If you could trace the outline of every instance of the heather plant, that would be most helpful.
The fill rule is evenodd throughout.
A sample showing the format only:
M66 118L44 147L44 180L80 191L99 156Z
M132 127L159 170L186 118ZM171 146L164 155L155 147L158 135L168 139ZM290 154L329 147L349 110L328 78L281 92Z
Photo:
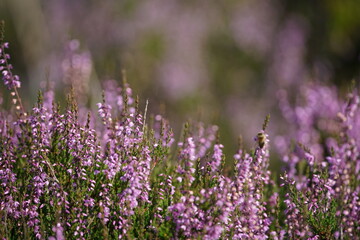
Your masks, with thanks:
M113 80L105 82L103 97L96 111L86 108L86 104L76 104L76 89L70 92L64 108L54 102L54 91L50 88L39 92L38 101L30 111L24 108L17 90L20 86L19 78L14 75L6 50L8 46L1 37L0 65L4 83L13 99L13 107L1 106L0 121L0 234L2 239L244 239L360 239L360 180L359 127L360 121L359 96L354 88L348 96L346 102L337 97L335 89L318 84L306 85L292 105L285 92L280 92L280 106L290 126L286 136L277 136L275 143L284 162L284 168L280 178L269 170L270 160L270 137L267 132L269 116L265 118L263 126L255 136L254 147L248 151L240 143L234 158L233 175L224 170L225 158L217 127L193 122L184 124L183 131L177 145L169 123L163 116L157 115L147 118L147 107L143 112L139 107L139 101L125 79L121 85Z
M303 137L294 138L302 141L291 145L289 153L283 155L287 166L287 173L282 177L287 190L285 202L287 206L286 221L289 225L289 229L295 238L314 235L321 239L335 238L340 239L358 239L360 232L358 221L360 204L359 199L359 158L357 134L359 121L359 97L355 90L348 94L347 101L343 101L334 95L334 90L324 86L317 85L307 90L306 100L302 99L293 111L287 103L282 106L287 112L292 122L307 122L307 124L298 124L293 134ZM284 149L283 141L279 141L279 150ZM311 148L316 151L317 155L312 153ZM318 107L310 106L317 103ZM304 142L310 147L305 147ZM308 139L304 139L304 134Z

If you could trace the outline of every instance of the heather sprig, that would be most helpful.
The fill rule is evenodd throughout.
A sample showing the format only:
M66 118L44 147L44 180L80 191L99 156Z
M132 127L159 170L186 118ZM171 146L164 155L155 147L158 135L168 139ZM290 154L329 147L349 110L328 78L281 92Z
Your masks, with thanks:
M239 149L237 154L234 156L236 164L235 166L237 175L235 180L232 183L231 190L232 194L231 195L233 208L232 212L230 228L232 228L230 237L233 239L266 239L268 235L269 237L271 220L266 208L265 189L270 184L269 179L268 162L269 162L267 134L266 136L265 143L262 148L261 145L257 146L254 152L251 154L245 152L241 149ZM268 120L265 120L264 126L262 132L265 135L264 131ZM254 139L258 142L257 138Z
M10 54L6 53L6 49L10 47L8 42L4 42L4 27L5 23L2 19L2 21L0 21L0 70L4 84L7 88L9 90L11 90L12 100L13 104L15 105L17 110L22 110L20 111L24 112L24 110L21 99L17 90L21 85L21 83L18 75L14 75L12 71L13 67L9 62L10 58Z

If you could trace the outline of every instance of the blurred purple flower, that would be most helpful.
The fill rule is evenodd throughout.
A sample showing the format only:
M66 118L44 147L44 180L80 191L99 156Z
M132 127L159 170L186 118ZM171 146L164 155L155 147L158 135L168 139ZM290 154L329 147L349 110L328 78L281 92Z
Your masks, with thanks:
M10 55L5 52L5 49L9 47L9 44L6 42L1 42L0 45L0 69L4 83L5 86L10 90L17 89L15 88L20 88L21 84L20 79L19 81L19 76L13 74L12 71L13 68L11 64L8 63L9 58L10 60Z

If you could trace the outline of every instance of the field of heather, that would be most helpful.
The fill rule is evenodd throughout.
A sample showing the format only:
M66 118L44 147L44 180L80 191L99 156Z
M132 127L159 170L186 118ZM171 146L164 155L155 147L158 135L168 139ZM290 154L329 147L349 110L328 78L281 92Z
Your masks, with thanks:
M352 10L360 6L356 1L349 0L341 6L332 1L323 5L278 1L226 1L222 4L155 0L146 2L132 1L77 2L4 0L0 7L0 38L0 71L2 79L0 86L0 239L42 239L53 240L76 239L159 239L330 240L360 240L360 34L360 20ZM329 23L324 29L315 12Z

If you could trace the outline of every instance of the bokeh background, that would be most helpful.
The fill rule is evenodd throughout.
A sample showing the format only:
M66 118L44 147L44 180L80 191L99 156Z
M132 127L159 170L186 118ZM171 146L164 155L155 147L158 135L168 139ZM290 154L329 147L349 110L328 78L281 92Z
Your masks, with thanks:
M284 89L295 96L302 85L310 81L318 81L338 86L340 95L347 91L350 81L359 82L360 72L360 0L350 0L289 1L283 0L228 0L220 1L198 0L194 1L184 0L39 0L0 0L0 18L6 21L5 38L10 44L11 61L23 84L20 91L28 108L34 104L39 87L45 87L48 79L57 92L57 98L60 102L71 85L77 86L78 97L89 106L94 106L101 98L101 84L108 79L122 80L121 69L127 70L127 79L136 94L140 96L141 107L145 108L145 100L149 99L149 112L165 114L178 136L183 122L190 119L220 126L220 136L226 152L233 154L237 146L237 136L242 135L246 145L252 148L253 138L260 129L265 116L270 113L272 118L269 127L270 136L286 130L279 113L277 96L280 89ZM2 85L2 94L7 95Z

